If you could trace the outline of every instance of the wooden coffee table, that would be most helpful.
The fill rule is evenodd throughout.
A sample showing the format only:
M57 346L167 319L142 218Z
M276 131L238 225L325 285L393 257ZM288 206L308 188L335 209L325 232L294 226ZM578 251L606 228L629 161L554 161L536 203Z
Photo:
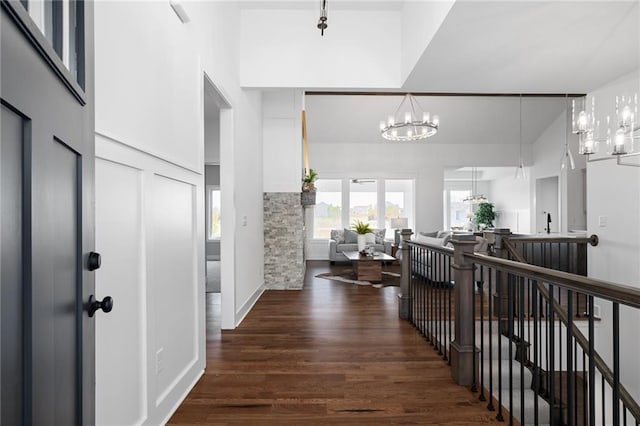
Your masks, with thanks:
M342 252L352 264L354 274L357 280L363 281L380 282L382 281L382 263L386 261L392 261L396 260L395 258L386 254L381 252L377 252L372 256L361 256L359 252L355 251L347 251Z

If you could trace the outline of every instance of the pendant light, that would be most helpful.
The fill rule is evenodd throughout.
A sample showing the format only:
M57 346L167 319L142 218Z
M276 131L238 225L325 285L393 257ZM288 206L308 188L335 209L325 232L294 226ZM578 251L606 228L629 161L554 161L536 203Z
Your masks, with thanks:
M565 142L564 151L562 155L561 164L561 169L565 170L569 168L573 171L575 168L575 163L573 157L569 148L569 135L572 129L571 129L569 121L569 106L568 95L566 95L566 121Z
M462 200L464 202L474 204L486 203L489 200L482 194L478 194L477 187L477 171L476 167L472 167L472 180L471 195Z
M520 94L519 101L519 164L516 169L515 174L515 180L524 180L526 177L526 172L523 160L522 147L523 140L522 133L522 94Z

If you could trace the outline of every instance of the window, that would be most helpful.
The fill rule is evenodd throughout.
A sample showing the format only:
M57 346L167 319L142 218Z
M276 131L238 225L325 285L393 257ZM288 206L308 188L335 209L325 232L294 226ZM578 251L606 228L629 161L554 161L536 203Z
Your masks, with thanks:
M414 206L414 179L366 179L362 178L350 179L344 179L321 179L316 182L316 204L314 209L313 232L313 238L330 238L330 230L335 229L350 228L355 221L359 220L369 224L373 229L386 229L385 239L394 239L393 219L395 224L406 223L405 227L413 228L414 224L413 216Z
M221 235L221 222L220 213L221 209L220 198L220 191L218 187L208 187L207 192L207 218L206 222L207 228L207 240L219 240Z
M342 181L339 179L320 179L315 182L316 190L316 203L314 211L314 238L330 238L330 229L342 229Z
M471 190L449 190L448 217L449 222L447 226L445 222L445 229L449 227L462 229L469 223L472 212L472 204L462 201L471 195Z
M378 228L378 181L373 179L354 179L350 181L349 194L349 225L346 227L350 227L354 222L359 221L370 224L372 228Z
M29 0L22 3L28 11L29 15L35 24L49 42L66 67L77 80L76 47L76 27L82 23L82 17L81 13L83 9L78 10L78 2L67 0L56 1L44 0Z

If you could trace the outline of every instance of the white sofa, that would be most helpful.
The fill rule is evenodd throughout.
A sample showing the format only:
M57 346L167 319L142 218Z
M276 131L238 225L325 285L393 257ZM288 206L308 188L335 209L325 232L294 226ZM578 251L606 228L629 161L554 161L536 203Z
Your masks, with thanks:
M329 259L332 264L337 261L340 262L346 262L349 260L341 253L345 251L357 251L357 235L354 231L346 229L340 230L331 230L331 236L329 248ZM385 229L374 230L374 249L379 252L383 252L391 256L391 249L393 242L384 240L385 233Z

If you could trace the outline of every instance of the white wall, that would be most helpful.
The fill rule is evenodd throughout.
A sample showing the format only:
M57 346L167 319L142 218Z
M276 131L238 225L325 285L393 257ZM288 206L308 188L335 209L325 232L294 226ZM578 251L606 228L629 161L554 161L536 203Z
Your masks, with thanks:
M239 12L235 3L191 2L183 4L192 21L182 25L167 2L97 2L95 15L97 201L96 250L105 253L102 269L96 274L96 290L99 296L116 294L113 314L97 318L97 424L160 424L166 421L205 369L204 289L204 149L203 78L205 71L231 107L222 111L220 123L221 186L223 191L222 298L223 328L234 328L260 295L263 280L262 181L262 93L240 89L236 59ZM236 262L235 253L252 262Z
M302 161L302 124L301 120L302 102L302 90L274 90L263 93L263 192L300 192L303 166Z
M567 233L571 223L571 229L576 229L582 224L583 218L576 219L578 213L582 212L581 206L575 206L582 201L577 198L568 196L569 193L582 192L581 180L566 175L581 175L586 163L585 157L578 154L578 140L576 136L571 134L567 126L567 115L564 110L533 144L533 164L531 168L530 191L532 197L531 206L531 223L530 228L533 233L542 229L546 226L546 217L542 214L542 210L537 206L535 196L536 180L550 177L557 176L559 184L558 193L560 209L560 218L553 218L552 229L555 232ZM575 164L575 170L562 170L561 164L565 143L567 136L570 150L573 156ZM571 212L571 220L568 218Z
M205 118L205 143L204 162L207 164L220 164L220 123L219 116L212 118Z
M399 87L401 83L400 73L401 43L401 10L377 10L370 8L359 10L329 10L328 28L323 38L316 26L319 14L317 7L284 10L266 7L262 9L247 9L242 11L240 34L240 64L242 87L301 87L360 88Z
M494 203L497 216L496 223L496 228L508 228L515 233L528 233L531 231L530 226L531 204L530 192L530 168L525 168L526 172L526 179L515 180L515 166L514 168L514 175L501 177L490 181L490 202Z
M587 220L587 229L589 234L597 234L600 240L598 247L589 247L589 273L591 277L619 283L637 288L640 288L640 211L640 167L633 167L616 165L615 159L587 163L587 206L589 214ZM640 399L640 372L637 368L637 355L640 351L640 341L638 337L637 326L640 322L639 310L622 307L620 321L621 367L622 382L634 396L636 400ZM637 71L592 92L589 96L596 96L596 111L598 118L608 115L614 116L615 96L640 92L639 75ZM612 311L611 304L600 301L602 321L596 335L598 350L607 360L611 360L612 334ZM606 218L606 226L599 226L599 217ZM597 154L601 159L605 154ZM638 156L634 162L638 164ZM629 158L629 162L635 159Z

